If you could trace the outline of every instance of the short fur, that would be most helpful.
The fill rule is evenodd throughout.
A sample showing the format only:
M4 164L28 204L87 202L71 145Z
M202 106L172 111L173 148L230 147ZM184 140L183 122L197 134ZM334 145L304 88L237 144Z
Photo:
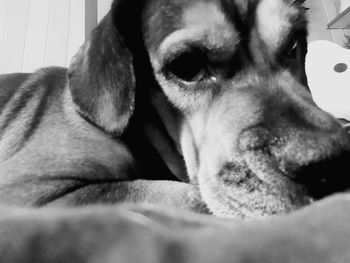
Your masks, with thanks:
M13 74L0 77L0 200L2 204L27 206L60 205L69 206L99 203L150 203L233 217L261 217L286 212L308 204L313 200L348 188L345 177L334 170L343 171L349 156L350 137L337 120L316 106L308 89L304 66L306 50L306 16L302 1L282 0L253 0L247 1L205 0L153 0L137 1L115 0L109 12L77 54L68 70L63 68L46 68L31 74Z

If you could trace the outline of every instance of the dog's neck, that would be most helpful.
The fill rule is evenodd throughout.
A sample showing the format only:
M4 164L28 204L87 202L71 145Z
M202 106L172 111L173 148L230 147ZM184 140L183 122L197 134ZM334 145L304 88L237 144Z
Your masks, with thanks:
M185 182L189 182L184 162L178 142L178 136L177 132L176 121L167 102L162 97L156 96L146 98L140 97L136 98L137 104L133 118L127 130L123 136L123 140L126 142L134 156L141 172L146 179L151 179L157 176L153 173L161 173L163 178L169 180L179 180ZM144 151L148 153L146 157Z
M175 113L162 93L154 92L149 99L150 103L150 109L148 109L148 116L154 116L142 123L142 128L146 136L161 158L173 174L180 180L184 182L189 182L183 158L181 154L181 149L178 138L179 138L178 120Z
M177 177L182 181L189 181L187 174L185 165L183 157L181 153L181 147L179 141L179 126L180 128L179 120L174 109L171 108L170 104L161 93L155 93L150 100L156 112L161 120L162 126L155 125L154 129L149 129L149 133L146 131L150 140L159 153L162 157L162 158L169 168L174 174Z

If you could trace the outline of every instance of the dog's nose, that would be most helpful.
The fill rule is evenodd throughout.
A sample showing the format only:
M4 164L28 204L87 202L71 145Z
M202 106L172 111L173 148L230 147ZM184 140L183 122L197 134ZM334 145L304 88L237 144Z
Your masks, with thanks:
M328 159L315 162L303 167L301 167L296 171L295 176L293 180L298 183L304 186L310 196L317 200L334 193L343 192L350 189L350 151L345 151L340 154L334 157Z
M257 161L264 162L259 156L265 152L266 158L272 159L271 166L278 166L289 179L305 187L309 196L315 199L320 199L328 195L339 192L350 190L350 142L348 133L340 125L336 125L331 129L317 131L312 125L309 132L302 129L298 130L294 129L290 136L284 136L278 133L278 131L274 134L264 127L259 126L248 129L241 133L239 137L239 148L242 153L251 152L258 156Z
M334 155L330 154L329 158L314 161L305 166L300 167L296 172L295 181L305 186L310 196L316 199L319 199L334 193L350 190L350 150L346 143L341 151ZM338 120L345 130L349 132L349 121L345 120ZM344 137L347 135L345 131L340 137ZM348 139L343 141L348 142Z

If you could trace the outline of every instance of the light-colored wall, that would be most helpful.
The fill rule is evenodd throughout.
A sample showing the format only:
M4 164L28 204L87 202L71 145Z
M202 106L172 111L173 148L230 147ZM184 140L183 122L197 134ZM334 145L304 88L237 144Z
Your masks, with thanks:
M17 72L30 72L44 66L65 66L69 65L71 58L76 52L85 39L85 0L0 0L0 73Z
M84 41L89 35L91 31L109 10L112 0L0 0L0 73L15 72L21 71L30 72L41 67L54 65L57 66L69 66L72 57L77 51ZM350 34L350 30L329 30L325 27L343 9L350 4L350 0L307 0L306 2L310 9L309 12L310 27L309 34L309 41L322 39L332 41L341 45L345 42L344 34Z
M350 30L341 30L343 29L331 30L327 29L327 24L331 21L345 8L349 6L350 2L349 0L307 0L306 3L310 9L308 13L309 13L309 41L320 40L328 40L336 43L340 45L344 44L345 39L344 35L346 34L350 35Z
M340 0L340 2L339 7L341 13L343 11L350 6L350 0Z
M98 0L98 21L100 21L104 16L109 11L113 0Z

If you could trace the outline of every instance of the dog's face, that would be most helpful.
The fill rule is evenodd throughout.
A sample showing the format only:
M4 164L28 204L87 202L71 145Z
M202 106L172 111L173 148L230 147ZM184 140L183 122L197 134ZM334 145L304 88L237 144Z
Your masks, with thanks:
M338 171L343 155L349 148L349 138L335 119L316 106L307 87L304 65L306 50L306 26L305 9L301 1L285 0L263 0L257 1L235 0L195 0L191 1L153 0L148 4L143 16L145 43L156 78L166 97L178 111L180 116L178 138L191 181L198 183L203 197L211 210L219 215L250 217L264 216L288 211L309 203L312 199L324 196L345 186ZM324 162L336 158L336 166Z
M124 131L134 107L134 93L147 90L152 93L153 103L183 157L191 183L198 184L204 200L214 214L224 216L253 217L283 213L307 204L313 200L347 188L349 184L343 169L349 156L350 142L348 134L334 118L316 106L308 89L304 66L306 50L306 11L301 0L150 0L140 1L114 0L111 13L105 17L76 57L69 70L69 86L78 111L97 126L112 134L119 134ZM153 83L155 79L157 88L148 89L145 83ZM136 15L143 18L129 23L123 20L134 20ZM151 76L152 81L144 81L144 75ZM136 98L136 109L143 110ZM139 28L132 28L136 24ZM148 62L143 64L139 60Z

